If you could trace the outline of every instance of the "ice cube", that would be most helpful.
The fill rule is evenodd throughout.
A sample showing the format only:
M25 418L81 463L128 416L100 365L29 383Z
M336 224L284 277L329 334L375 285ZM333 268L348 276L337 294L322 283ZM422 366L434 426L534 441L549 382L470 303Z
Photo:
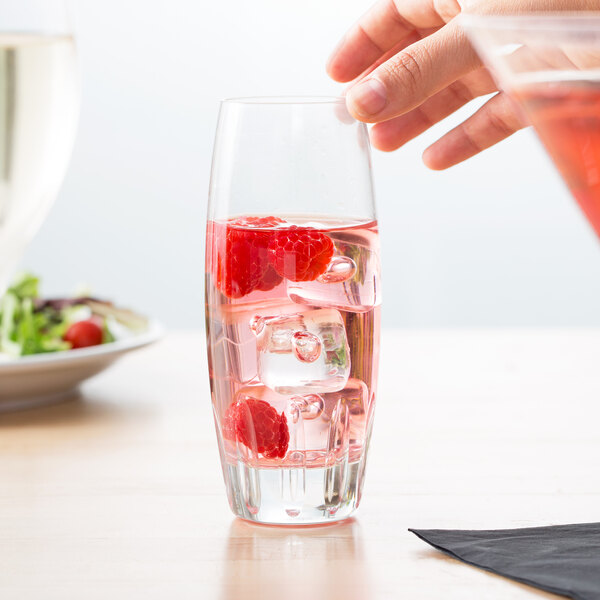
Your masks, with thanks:
M345 387L342 389L333 393L323 394L322 398L324 402L323 419L329 419L335 407L340 401L347 405L351 415L363 415L368 412L369 394L368 387L362 380L354 378L349 378Z
M293 418L297 420L300 416L305 420L313 420L321 416L324 408L324 400L319 394L308 394L303 396L294 396L291 398L291 402L293 410Z
M352 258L344 256L333 256L325 272L317 278L317 281L321 283L342 283L352 278L356 272L356 265Z
M252 306L239 308L233 307L221 307L221 335L214 341L221 344L226 363L224 367L219 371L220 376L226 376L241 384L245 384L254 381L258 374L256 343L256 329L267 315L289 313L298 314L299 306L290 304L287 298L285 302L264 303Z
M324 403L323 410L320 416L322 420L328 421L333 418L340 406L345 406L348 413L348 434L350 445L361 445L365 442L366 428L371 400L368 387L362 380L354 378L349 378L345 387L341 390L331 393L322 394L322 399Z
M256 360L255 339L248 325L241 321L234 324L228 324L224 327L226 334L223 341L228 362L228 366L227 373L231 375L234 380L240 383L247 383L253 380L257 375L258 370Z
M348 380L350 368L350 354L343 319L336 309L314 309L295 314L259 318L254 324L258 353L258 373L260 381L277 393L289 395L333 392L342 389Z
M378 254L369 245L370 240L366 240L359 235L342 237L338 233L338 238L334 238L336 251L326 271L314 281L287 281L287 295L294 303L325 307L330 307L352 312L365 312L380 304L379 275L380 270Z
M231 385L229 376L231 365L230 358L224 336L223 323L217 319L210 319L207 324L209 333L208 340L208 364L212 390L215 403L227 402L230 392ZM219 405L219 410L227 408Z
M275 408L278 413L284 412L289 404L289 397L277 394L267 387L260 384L251 384L241 387L236 393L234 399L235 402L243 402L250 398L265 401Z
M322 348L322 344L320 338L314 334L306 331L296 331L292 336L292 348L296 357L302 362L312 363L318 359L321 354Z

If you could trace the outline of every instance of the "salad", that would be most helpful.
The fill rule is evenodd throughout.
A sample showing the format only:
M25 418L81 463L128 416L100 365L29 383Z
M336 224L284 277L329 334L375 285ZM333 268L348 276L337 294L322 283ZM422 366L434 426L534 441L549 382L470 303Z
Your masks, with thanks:
M44 299L39 296L39 278L29 274L22 274L10 287L0 301L0 357L11 358L42 353L66 351L109 343L138 333L147 329L148 323L147 319L131 311L115 307L112 303L87 296L67 298Z

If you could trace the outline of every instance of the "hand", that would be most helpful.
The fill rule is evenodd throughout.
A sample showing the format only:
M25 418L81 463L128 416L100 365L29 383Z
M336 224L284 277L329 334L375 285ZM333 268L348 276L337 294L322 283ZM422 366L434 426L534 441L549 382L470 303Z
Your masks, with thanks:
M395 150L474 98L497 91L497 87L454 18L461 11L460 0L380 0L348 32L329 59L327 70L332 79L341 82L353 81L346 93L347 108L353 116L362 121L375 124L370 131L373 146L384 151ZM471 116L424 151L423 160L431 169L444 169L463 161L504 139L525 125L505 93L498 92ZM468 8L470 12L487 13L508 13L569 10L591 10L600 8L598 0L483 0Z

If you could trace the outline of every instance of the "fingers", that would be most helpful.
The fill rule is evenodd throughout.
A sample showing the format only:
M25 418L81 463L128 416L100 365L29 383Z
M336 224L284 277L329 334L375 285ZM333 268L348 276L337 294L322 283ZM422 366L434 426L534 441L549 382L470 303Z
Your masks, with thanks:
M347 33L333 52L327 64L327 71L334 80L341 82L347 82L356 78L387 52L407 38L415 30L440 27L461 11L457 0L379 0Z
M408 22L401 18L392 0L380 0L349 30L331 56L327 65L327 72L335 80L341 82L348 82L355 78L403 39L412 33L413 28Z
M345 93L354 85L358 84L363 79L380 66L399 52L407 47L423 38L425 36L419 31L414 31L397 44L373 63L355 79L346 86ZM432 32L430 31L424 35L428 35Z
M481 65L478 57L462 31L455 23L451 22L427 37L411 45L381 65L360 82L347 91L346 100L349 112L357 119L367 122L381 122L405 113L413 109L430 97Z
M463 123L449 132L424 151L423 160L427 167L436 170L441 170L459 163L486 149L511 135L526 125L519 117L510 99L503 93L498 93Z
M390 120L375 124L371 129L370 133L372 144L381 151L393 151L425 131L433 125L445 118L474 98L490 93L496 90L495 84L487 72L483 68L455 82L426 101L421 105L405 114Z

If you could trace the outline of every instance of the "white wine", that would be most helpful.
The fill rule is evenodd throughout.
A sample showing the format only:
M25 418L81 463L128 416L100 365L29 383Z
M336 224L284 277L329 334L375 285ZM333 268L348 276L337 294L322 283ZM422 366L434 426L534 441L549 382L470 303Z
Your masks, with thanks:
M69 36L0 33L0 295L12 268L20 257L25 246L37 230L57 194L65 173L72 149L78 117L79 90L74 40Z

